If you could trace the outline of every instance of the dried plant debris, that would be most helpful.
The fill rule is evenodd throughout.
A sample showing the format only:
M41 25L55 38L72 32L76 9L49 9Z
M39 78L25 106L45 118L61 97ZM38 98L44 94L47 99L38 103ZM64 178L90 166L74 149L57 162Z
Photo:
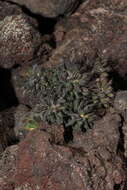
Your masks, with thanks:
M35 65L29 72L29 73L25 79L24 90L29 94L33 94L39 100L34 109L36 117L40 117L41 120L49 124L53 124L64 125L65 128L70 127L80 130L86 131L87 129L92 127L93 123L98 117L100 109L104 109L108 108L111 104L113 96L113 92L111 84L111 80L108 79L108 73L110 69L105 62L103 62L99 59L94 63L89 63L89 61L85 61L85 63L71 64L63 64L53 68L44 69Z

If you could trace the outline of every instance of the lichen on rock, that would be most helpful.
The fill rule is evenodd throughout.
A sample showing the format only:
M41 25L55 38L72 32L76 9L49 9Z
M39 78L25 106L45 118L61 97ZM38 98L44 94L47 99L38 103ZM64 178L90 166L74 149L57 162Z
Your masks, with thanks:
M27 16L22 15L24 14L20 14L18 15L14 15L5 17L1 22L0 20L0 56L1 60L0 65L1 66L5 68L9 68L16 64L22 64L30 60L34 57L34 54L41 42L41 37L39 33L30 22Z

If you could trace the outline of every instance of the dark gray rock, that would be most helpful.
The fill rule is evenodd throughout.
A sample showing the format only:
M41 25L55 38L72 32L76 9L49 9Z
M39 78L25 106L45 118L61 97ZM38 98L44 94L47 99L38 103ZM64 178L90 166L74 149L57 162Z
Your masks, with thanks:
M33 0L9 0L16 3L20 5L22 5L28 8L29 10L30 8L30 11L34 13L39 14L46 17L58 17L56 16L67 14L72 12L77 6L79 2L79 0L35 0L37 1Z

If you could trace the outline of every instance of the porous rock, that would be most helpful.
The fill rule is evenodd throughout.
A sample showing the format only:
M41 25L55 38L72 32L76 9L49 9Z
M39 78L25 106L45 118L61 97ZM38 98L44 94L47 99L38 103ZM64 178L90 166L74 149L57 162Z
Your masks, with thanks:
M0 159L0 190L14 190L15 186L14 188L14 183L12 181L8 182L8 180L10 177L10 176L14 174L16 170L16 159L18 152L18 145L14 145L9 147L8 147L1 156Z
M18 153L16 156L16 167L15 172L11 174L10 178L5 178L6 186L12 183L16 189L46 189L44 190L55 189L68 190L87 189L94 190L92 189L112 190L115 186L119 186L121 190L125 188L126 182L126 171L123 167L123 162L116 152L119 135L117 126L119 125L120 117L116 114L108 114L98 122L93 131L89 132L89 140L85 135L76 136L76 141L74 138L74 142L70 143L67 145L62 144L60 145L55 143L55 141L51 141L52 137L52 134L46 130L47 126L35 130L29 133L26 139L19 144ZM1 177L1 180L3 180L4 173ZM8 163L6 163L4 167L7 167ZM3 190L5 186L3 183ZM10 168L8 174L11 170Z
M119 127L121 120L120 116L117 114L115 114L107 113L103 118L95 122L94 127L88 131L85 135L80 133L74 133L73 145L76 147L78 146L81 147L83 146L87 152L89 152L93 149L97 149L96 148L101 152L101 150L106 148L107 146L115 155L117 152L118 142L120 137L119 132ZM83 140L85 142L82 144ZM87 144L84 144L85 143Z
M119 143L121 143L122 138L120 133L121 129L125 139L125 133L126 126L121 127L122 120L118 113L108 113L105 117L97 121L93 129L88 130L86 134L74 132L73 137L73 141L68 144L61 143L63 130L58 131L54 134L60 134L60 139L52 133L53 127L44 126L29 133L25 140L19 144L18 153L16 156L16 161L14 165L8 167L8 161L3 164L2 174L0 170L0 187L2 190L15 189L15 190L24 189L30 190L35 189L42 189L47 190L51 189L71 190L84 189L94 190L92 189L111 190L119 188L121 190L126 189L127 173L125 164L121 156L118 155L119 151ZM47 64L48 65L52 65L67 62L80 62L87 57L94 61L97 51L112 63L112 61L115 65L113 65L122 76L126 76L127 71L126 66L127 51L126 44L127 39L126 38L126 24L127 20L126 15L126 0L110 0L106 1L94 0L96 1L91 0L83 3L76 13L67 19L63 20L57 24L54 34L56 39L57 46ZM24 78L30 74L27 69L23 68L21 72ZM18 69L14 75L20 80L20 73L18 76ZM20 101L26 103L25 97L21 96ZM20 88L16 87L20 97ZM6 151L1 155L6 155ZM23 83L21 78L21 87ZM31 101L31 105L33 105L33 101ZM14 172L11 168L15 168ZM58 33L61 36L57 36ZM16 86L19 84L18 81Z
M78 10L72 15L68 18L61 19L55 26L54 36L56 40L56 44L58 48L54 51L52 56L50 59L48 64L56 64L66 59L66 61L75 60L79 60L84 59L84 56L88 57L91 53L91 59L94 59L94 53L97 52L108 60L110 64L113 64L113 68L122 76L125 76L127 71L126 67L127 63L126 61L127 57L127 50L126 46L127 42L126 36L127 36L126 28L127 24L126 3L124 0L120 1L113 0L105 1L94 0L96 1L89 0L91 1L86 1L82 3Z
M0 23L0 60L1 58L0 66L4 68L10 68L15 65L18 64L23 64L30 60L34 58L34 55L40 45L41 41L41 37L39 33L32 24L27 16L22 14L20 14L18 15L6 16Z

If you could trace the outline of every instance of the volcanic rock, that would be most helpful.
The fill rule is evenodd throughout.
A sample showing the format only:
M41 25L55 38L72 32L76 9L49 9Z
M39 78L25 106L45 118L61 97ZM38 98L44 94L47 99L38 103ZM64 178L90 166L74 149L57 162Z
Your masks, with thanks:
M39 33L32 24L32 22L30 25L29 17L26 16L22 14L19 15L7 16L0 22L0 60L1 58L0 66L4 68L10 68L15 65L18 64L24 64L30 60L34 58L34 55L41 43L41 36Z
M90 57L91 54L91 60L94 60L94 55L97 51L105 59L109 60L109 64L112 64L114 69L122 76L125 76L127 72L126 66L127 64L127 50L126 46L127 42L127 30L126 28L127 24L126 3L124 0L122 1L111 0L107 1L100 1L97 0L93 1L87 1L81 4L78 10L72 15L68 18L63 18L57 23L55 27L54 35L56 42L57 49L53 52L52 56L47 64L50 65L54 64L58 64L64 61L67 62L71 61L80 62L80 60L84 60L84 57Z
M118 129L120 118L117 114L107 114L104 118L97 122L97 124L93 130L89 131L89 140L87 134L81 135L78 139L78 133L75 140L67 145L63 144L60 145L55 142L52 137L52 134L46 130L47 126L40 128L34 130L28 134L27 138L19 144L18 151L15 158L16 160L12 166L12 167L8 169L8 175L6 172L4 173L5 168L7 168L9 163L5 163L3 169L3 173L0 173L0 179L5 182L2 186L3 190L7 185L13 184L15 190L18 189L43 189L47 190L51 189L72 190L82 189L81 190L87 189L94 190L92 189L112 190L115 186L119 186L121 190L125 188L126 184L126 171L124 167L123 162L119 156L117 155L116 150L118 145L119 133ZM11 176L7 178L10 172ZM14 167L14 173L12 169L12 168Z
M16 141L16 139L13 127L14 127L14 119L13 112L14 110L13 109L15 108L11 109L0 112L0 153L1 153L10 145L14 144Z
M60 15L68 14L75 10L75 9L79 3L81 1L77 0L35 0L37 1L31 0L9 0L23 6L27 7L31 12L47 17L51 17L52 18L56 17Z
M2 20L7 16L18 15L22 13L22 11L20 7L16 5L12 4L8 2L2 1L0 1L0 22Z

